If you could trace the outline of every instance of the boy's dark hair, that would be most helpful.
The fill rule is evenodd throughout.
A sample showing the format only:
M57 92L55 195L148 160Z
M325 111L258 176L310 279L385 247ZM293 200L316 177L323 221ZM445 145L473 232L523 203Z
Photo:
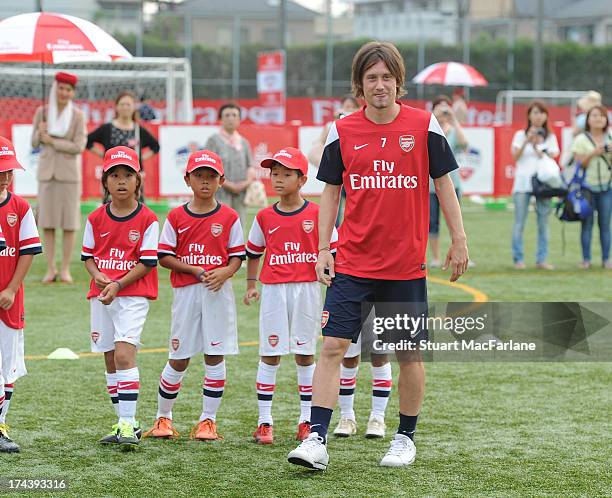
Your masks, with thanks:
M281 167L292 170L297 172L299 178L303 177L304 175L301 171L296 169L288 168L281 163L277 161L274 161L274 163L271 167L270 165L270 170L271 170L275 167Z
M198 170L201 169L207 169L213 172L218 176L221 178L225 176L223 175L221 175L215 170L213 168L204 166L205 167L198 168L194 170L190 173L189 172L185 172L185 177L189 177L191 173L193 173Z
M110 199L110 194L107 187L107 180L111 173L117 168L122 167L136 174L137 183L136 188L135 196L138 201L140 198L140 191L142 184L142 178L139 172L137 172L127 166L121 165L117 165L104 172L103 173L101 179L104 191L104 199Z
M222 105L219 110L218 115L218 119L220 120L222 116L224 110L229 109L236 109L238 112L240 118L241 116L241 109L238 104L231 102Z

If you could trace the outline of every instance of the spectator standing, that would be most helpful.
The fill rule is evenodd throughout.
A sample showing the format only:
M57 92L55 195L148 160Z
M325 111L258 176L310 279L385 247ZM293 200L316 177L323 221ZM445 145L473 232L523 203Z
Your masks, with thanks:
M86 143L86 132L84 113L73 105L73 100L78 79L76 75L58 71L51 87L47 106L38 108L35 114L31 142L33 147L41 147L40 157L37 175L38 185L38 226L44 230L44 251L47 262L47 270L42 282L49 283L59 280L66 283L73 283L70 271L70 263L75 241L75 232L80 226L80 200L82 185L81 155ZM58 274L55 259L55 236L57 228L63 230L63 246L62 263Z
M523 233L532 194L532 177L538 172L538 166L542 166L545 162L558 156L560 151L556 137L550 130L548 126L548 110L544 103L539 101L534 101L529 106L527 112L527 125L525 130L519 130L515 133L512 143L512 154L516 165L512 192L513 196L515 215L512 237L512 250L515 269L522 270L526 268L524 261L523 244ZM537 231L538 235L536 259L536 267L540 269L553 270L553 266L546 261L548 254L548 221L551 210L551 202L549 198L536 198Z
M255 180L255 171L252 166L253 162L250 143L238 131L241 119L241 108L235 103L225 103L219 110L218 116L221 123L219 131L210 137L206 143L205 148L214 152L221 157L225 172L225 181L217 193L217 199L237 211L240 217L241 223L244 227L246 221L245 217L246 211L244 203L247 188Z
M612 136L610 132L608 115L605 107L598 105L589 110L586 117L585 131L576 137L572 145L572 152L577 163L586 170L586 182L592 193L594 213L581 223L581 240L583 260L580 266L585 270L591 267L591 249L592 229L596 212L599 227L602 258L602 264L605 269L612 269L612 262L610 258L612 198L611 182L612 156Z
M464 125L467 123L468 117L468 108L467 103L465 99L465 93L463 88L456 88L452 94L452 108L456 119L459 124Z
M591 90L585 93L582 97L577 100L577 105L581 112L581 113L576 116L573 135L576 136L585 131L587 113L594 107L602 105L602 96L599 92Z
M159 143L147 129L139 125L139 117L136 107L136 96L127 90L119 94L115 101L115 117L111 122L103 124L88 135L86 148L102 159L106 151L116 146L125 146L135 150L138 154L141 167L141 175L144 179L144 172L142 168L142 163L160 151ZM141 200L142 202L144 186L140 189ZM96 143L102 145L102 148L96 147ZM104 198L105 202L109 199Z

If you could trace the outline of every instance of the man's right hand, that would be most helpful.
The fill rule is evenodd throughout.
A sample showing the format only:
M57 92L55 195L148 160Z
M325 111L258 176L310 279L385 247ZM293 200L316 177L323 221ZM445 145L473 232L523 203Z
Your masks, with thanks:
M334 267L335 261L333 255L329 249L325 249L320 251L319 252L318 259L315 268L317 276L319 282L322 283L328 287L332 284L332 280L335 276ZM324 273L327 268L329 270L329 274Z

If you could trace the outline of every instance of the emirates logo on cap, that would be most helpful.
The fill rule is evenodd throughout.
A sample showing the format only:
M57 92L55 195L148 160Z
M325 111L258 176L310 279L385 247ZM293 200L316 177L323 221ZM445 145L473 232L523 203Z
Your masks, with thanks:
M217 161L214 158L207 154L204 154L200 156L195 158L194 161L196 163L202 162L204 161L216 164Z
M122 151L116 151L118 152L112 154L111 156L111 160L120 159L126 159L130 161L133 161L133 157L126 153Z
M2 146L0 152L0 156L15 156L15 153L10 148L6 146Z
M282 149L274 155L274 158L281 157L286 157L291 159L293 156L284 149Z

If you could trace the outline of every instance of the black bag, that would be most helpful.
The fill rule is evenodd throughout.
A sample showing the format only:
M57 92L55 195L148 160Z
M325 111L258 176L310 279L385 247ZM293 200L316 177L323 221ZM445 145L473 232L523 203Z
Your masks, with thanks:
M555 187L551 187L538 179L537 174L532 176L531 182L532 184L532 191L533 195L537 198L542 198L563 197L568 194L568 190L566 186Z

